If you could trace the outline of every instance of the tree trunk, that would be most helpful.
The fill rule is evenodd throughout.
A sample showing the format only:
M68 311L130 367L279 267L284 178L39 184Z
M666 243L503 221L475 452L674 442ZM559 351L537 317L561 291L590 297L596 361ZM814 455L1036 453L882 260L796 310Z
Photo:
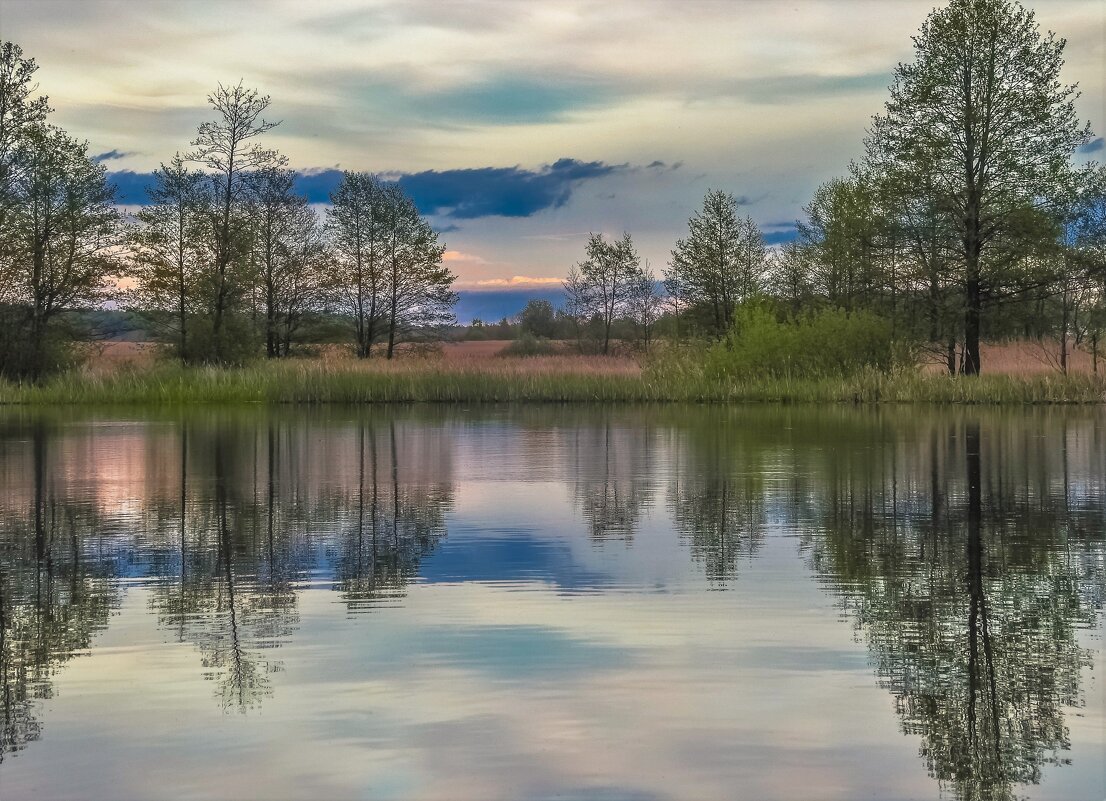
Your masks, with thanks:
M980 282L978 274L978 253L975 257L975 265L969 267L969 277L967 283L965 318L965 330L963 374L968 375L978 375L981 370L980 347L981 299Z
M1068 370L1068 333L1070 326L1070 305L1069 301L1070 297L1067 281L1065 280L1064 290L1061 296L1062 310L1061 319L1060 342L1060 366L1062 374L1067 374Z
M275 307L275 292L271 276L266 282L266 354L269 359L279 357L279 336L277 330L277 313Z

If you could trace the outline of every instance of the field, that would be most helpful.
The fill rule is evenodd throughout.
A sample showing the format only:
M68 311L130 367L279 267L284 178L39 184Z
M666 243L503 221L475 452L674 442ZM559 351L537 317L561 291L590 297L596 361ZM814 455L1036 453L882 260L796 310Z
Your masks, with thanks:
M677 352L650 361L624 356L557 355L522 358L500 357L505 341L448 343L435 352L405 353L401 358L358 360L333 347L312 357L262 362L239 368L185 367L156 358L156 348L132 343L112 343L98 348L84 367L66 372L37 385L0 384L0 404L101 404L491 402L673 402L1016 403L1102 403L1106 398L1106 380L1089 372L1089 357L1075 363L1080 370L1064 376L1024 345L990 346L983 352L985 375L975 379L952 377L931 366L889 375L873 371L847 377L809 379L775 378L720 379L708 377L694 359L681 359Z
M1055 345L1047 348L1038 343L1024 341L998 344L984 344L981 349L986 373L1014 376L1049 375L1058 373L1058 356ZM97 372L125 365L153 366L157 356L157 346L149 343L123 342L103 342L88 347L89 368ZM497 357L511 344L510 340L443 342L437 352L426 357L449 364L479 362ZM583 357L572 354L567 362L564 357L534 357L524 360L529 369L551 362L562 367L621 372L640 370L638 360L627 356L601 357ZM1082 350L1073 350L1069 355L1069 373L1093 373L1092 354ZM318 358L325 361L346 361L357 364L343 347L330 347L322 351ZM944 362L933 358L922 365L923 372L940 374L945 371ZM376 370L384 360L378 359L359 364ZM1100 356L1100 370L1106 372L1106 359ZM410 357L401 346L401 356Z

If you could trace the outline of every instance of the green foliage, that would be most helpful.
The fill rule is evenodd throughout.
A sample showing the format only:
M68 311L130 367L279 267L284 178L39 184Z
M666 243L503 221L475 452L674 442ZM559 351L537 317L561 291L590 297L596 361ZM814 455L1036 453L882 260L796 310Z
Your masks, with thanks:
M540 299L531 299L519 315L518 320L521 331L533 337L551 339L556 333L556 317L554 307L548 300Z
M780 321L766 304L750 303L737 308L733 326L725 338L710 349L707 356L707 373L720 377L772 376L813 377L850 375L866 368L889 372L896 364L896 352L890 324L885 320L869 312L846 312L837 308L809 312Z
M500 356L526 357L551 355L556 353L556 347L548 338L534 335L528 331L524 331L521 335L500 352Z
M481 369L432 361L399 362L396 369L365 369L349 364L287 360L260 362L241 368L168 364L114 371L106 374L76 370L66 371L37 384L0 381L0 404L104 404L190 405L195 404L453 403L552 402L564 403L677 402L712 403L772 402L792 403L1095 404L1106 403L1106 380L1099 376L1058 374L1024 377L989 375L974 378L903 371L890 373L868 368L850 375L817 377L759 376L739 381L713 378L700 362L673 348L659 353L640 374L571 369L561 365L530 370L509 370L506 359Z
M665 279L666 288L669 294L688 309L693 309L713 336L722 335L731 324L736 306L760 294L764 287L767 265L767 254L763 235L751 217L739 217L740 202L733 195L717 190L710 190L704 197L702 208L689 219L688 237L677 241Z
M246 315L234 313L224 316L221 327L216 329L210 316L197 316L189 320L190 331L188 336L187 349L183 354L185 361L189 363L207 363L211 361L211 354L219 353L219 363L231 366L242 365L254 359L258 354L261 342L257 329Z

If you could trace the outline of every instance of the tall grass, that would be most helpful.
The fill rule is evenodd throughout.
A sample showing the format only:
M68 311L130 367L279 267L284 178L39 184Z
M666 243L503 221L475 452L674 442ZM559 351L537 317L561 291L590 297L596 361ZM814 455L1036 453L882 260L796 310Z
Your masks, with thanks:
M240 368L182 367L167 364L102 371L72 370L37 385L0 382L0 404L284 404L452 402L692 402L707 403L782 402L991 404L1106 403L1106 381L1095 375L984 376L967 378L907 371L890 374L868 369L849 376L795 379L786 377L724 378L709 375L700 363L674 355L641 369L626 360L568 357L480 360L465 362L420 360L364 365L347 361L303 360L257 364Z

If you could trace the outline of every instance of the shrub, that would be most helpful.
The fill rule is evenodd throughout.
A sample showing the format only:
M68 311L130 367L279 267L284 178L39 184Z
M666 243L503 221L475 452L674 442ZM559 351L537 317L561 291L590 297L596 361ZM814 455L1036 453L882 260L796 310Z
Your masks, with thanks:
M544 337L537 337L528 332L524 332L500 352L499 356L510 356L521 357L553 355L556 351L556 347L551 341Z
M760 303L746 303L737 310L733 325L725 338L710 349L707 356L707 371L714 376L734 376L813 377L850 375L867 368L886 372L909 359L909 353L894 342L890 322L867 311L851 312L833 308L808 312L797 317L779 320L768 306Z

